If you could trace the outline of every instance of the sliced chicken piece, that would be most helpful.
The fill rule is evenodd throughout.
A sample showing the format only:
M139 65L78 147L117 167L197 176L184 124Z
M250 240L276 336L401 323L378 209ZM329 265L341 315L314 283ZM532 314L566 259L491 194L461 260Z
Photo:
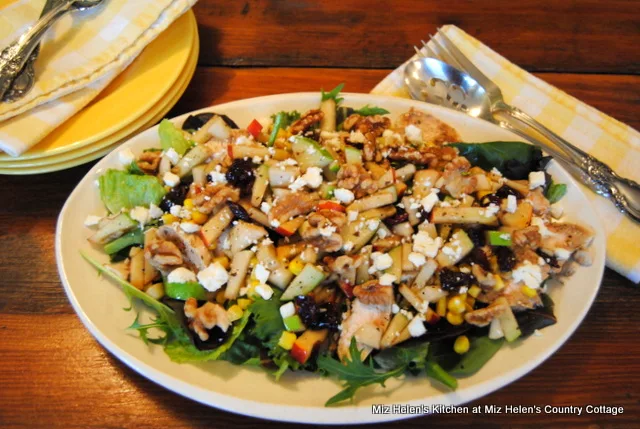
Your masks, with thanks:
M560 259L568 259L571 253L579 249L584 249L589 247L596 233L590 227L569 223L565 223L555 222L557 223L546 222L540 218L532 218L532 225L538 226L541 237L541 243L540 247L548 253L556 255Z
M269 213L269 222L277 221L280 225L296 216L305 215L312 211L316 206L319 200L319 195L316 193L298 192L294 192L277 199Z
M469 312L465 314L465 320L470 324L481 327L487 326L493 319L499 316L508 310L507 304L499 302L497 304L495 301L487 307Z
M421 139L424 143L436 145L442 145L443 143L460 141L460 138L455 129L432 115L411 108L409 111L401 115L396 122L394 128L396 132L404 134L407 126L412 125L421 130Z
M380 338L387 328L391 318L391 309L392 303L388 304L366 304L357 297L352 303L350 311L347 317L342 323L340 336L337 350L339 358L343 361L350 356L349 349L352 339L359 331L365 333L370 336L371 332L376 331L380 333ZM364 359L372 349L371 345L365 345L361 342L357 343L358 348L361 352L361 359Z

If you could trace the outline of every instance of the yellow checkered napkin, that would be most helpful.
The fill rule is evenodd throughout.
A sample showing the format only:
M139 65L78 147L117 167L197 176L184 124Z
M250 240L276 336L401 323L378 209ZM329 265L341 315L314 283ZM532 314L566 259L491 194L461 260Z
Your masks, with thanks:
M640 182L640 171L637 167L640 163L640 132L608 116L521 69L457 27L449 25L443 28L444 32L456 45L483 73L500 87L507 102L521 109L567 140L606 163L621 175ZM640 226L617 211L612 203L585 188L587 194L602 220L607 236L607 265L635 282L640 282ZM403 74L405 63L390 74L373 89L372 93L410 98L403 82Z
M0 103L0 149L13 156L19 156L86 105L138 56L144 47L194 4L196 0L105 0L104 4L89 10L67 14L50 29L43 40L39 57L35 64L36 80L34 87L24 98L12 103ZM0 49L12 42L37 20L46 0L18 0L0 10Z

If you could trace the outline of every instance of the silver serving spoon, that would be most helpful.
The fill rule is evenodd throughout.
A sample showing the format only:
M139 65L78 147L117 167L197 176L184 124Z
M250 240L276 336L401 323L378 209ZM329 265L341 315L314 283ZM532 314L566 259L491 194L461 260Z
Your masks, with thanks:
M439 60L432 58L419 58L407 64L404 73L404 81L411 95L415 99L458 110L471 116L486 120L519 135L535 145L539 146L556 159L581 182L589 187L595 192L612 200L618 209L637 222L640 222L640 184L619 176L605 164L570 144L556 146L540 136L547 137L540 133L534 135L528 127L515 127L514 123L529 126L529 119L534 120L514 107L504 104L505 109L495 109L484 87L469 75ZM565 141L558 136L553 141ZM505 120L496 118L497 113Z
M53 7L46 13L24 34L17 40L5 48L0 54L0 99L4 99L6 93L11 86L16 77L24 67L33 52L39 44L46 31L61 17L68 12L78 10L84 10L96 6L104 0L68 0L60 2Z
M28 58L22 69L11 83L9 88L5 93L2 101L9 102L16 101L30 91L34 84L35 78L34 64L39 54L40 48L40 44L38 44ZM39 18L44 17L57 3L65 0L46 0L45 4Z

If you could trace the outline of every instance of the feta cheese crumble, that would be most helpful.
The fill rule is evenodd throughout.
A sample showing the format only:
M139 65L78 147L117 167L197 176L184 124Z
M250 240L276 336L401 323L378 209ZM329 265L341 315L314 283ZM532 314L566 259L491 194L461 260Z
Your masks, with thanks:
M334 197L339 201L344 204L349 204L353 201L355 197L353 192L350 190L343 188L339 188L334 190ZM355 215L357 217L358 213L357 211Z
M366 139L364 135L361 131L351 131L349 138L349 141L353 143L365 143Z
M85 220L84 223L85 226L88 227L94 226L98 225L101 220L102 220L102 217L93 215L88 215Z
M200 284L206 289L211 292L219 290L223 285L227 283L229 276L227 272L220 262L216 262L211 264L203 270L202 270L197 274L197 278Z
M407 328L412 337L419 337L425 334L427 331L424 325L424 318L422 315L418 315L411 320L411 321L407 326Z
M264 284L260 284L256 286L255 285L254 291L259 295L265 300L269 300L273 295L273 289L268 285Z
M379 284L383 286L390 286L398 279L394 275L386 273L382 275L379 279Z
M323 180L322 170L318 167L309 167L306 171L302 177L306 183L306 185L313 189L318 188L322 184Z
M410 142L415 143L421 143L423 138L421 129L412 124L405 126L405 135Z
M166 186L174 187L180 183L180 177L173 173L168 171L163 176L163 180Z
M413 251L424 255L431 258L435 257L437 255L438 251L442 245L442 237L433 238L425 231L420 231L413 236Z
M420 202L423 208L426 212L430 212L439 200L437 193L439 192L436 188L432 188L430 194L423 198Z
M509 213L513 213L516 211L517 207L517 200L515 196L513 195L508 195L507 199L507 203L506 210Z
M118 153L118 159L121 165L128 167L131 163L135 161L135 156L131 150L131 149L127 148L126 149L120 150Z
M393 314L395 314L399 312L400 311L400 307L396 304L394 304L396 303L392 304L392 308L391 309Z
M256 279L257 280L261 283L266 283L270 275L270 271L265 268L262 264L257 264L255 268L254 274Z
M539 171L535 172L530 172L529 175L529 187L530 189L534 189L541 186L544 186L546 181L545 179L545 175L543 171Z
M533 289L538 289L542 280L542 275L541 266L532 264L528 261L525 261L523 264L515 268L512 272L512 277L515 282L521 281L527 286Z
M419 253L415 252L411 252L408 256L408 260L416 267L418 268L425 264L426 262L426 257L423 255Z
M295 313L295 306L293 302L289 302L287 303L282 305L279 309L282 318L285 319L288 317L293 316Z
M347 211L348 220L351 222L355 221L358 217L359 213L358 211L354 211L350 210L351 211ZM353 196L353 193L352 194Z
M334 233L336 232L336 227L332 225L329 225L318 229L319 232L321 236L328 237L329 237Z
M381 271L391 267L393 263L393 259L387 254L379 252L373 252L371 255L372 265L369 270L370 274L376 271Z
M167 282L172 283L181 283L196 282L197 280L195 273L188 269L183 267L175 269L168 274L167 278Z
M157 206L155 204L151 203L149 209L149 215L152 219L156 219L161 217L164 213L162 209L161 209Z
M177 165L180 159L180 156L174 148L170 148L164 153L167 158L168 158L172 165Z
M150 219L149 209L141 206L137 206L130 210L129 214L132 219L139 223L141 227L148 223Z
M193 233L197 232L201 229L200 225L197 224L192 222L182 222L181 224L180 222L180 227L184 232L189 233Z

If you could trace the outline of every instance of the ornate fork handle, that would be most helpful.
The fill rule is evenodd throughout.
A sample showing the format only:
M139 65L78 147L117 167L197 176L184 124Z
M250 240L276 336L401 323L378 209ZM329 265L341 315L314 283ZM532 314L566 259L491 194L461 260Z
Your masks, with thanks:
M588 185L597 193L612 200L618 209L629 214L635 221L640 222L640 185L634 181L618 176L609 166L568 142L522 111L503 102L498 102L491 108L495 112L505 112L509 117L527 125L557 146L550 145L535 138L537 143L542 145L551 155L561 160ZM529 139L533 138L525 133L517 132Z
M74 2L73 0L62 2L54 7L39 20L24 34L17 40L4 49L0 54L0 98L1 100L8 89L15 78L19 73L38 44L43 36L53 23L68 11Z

